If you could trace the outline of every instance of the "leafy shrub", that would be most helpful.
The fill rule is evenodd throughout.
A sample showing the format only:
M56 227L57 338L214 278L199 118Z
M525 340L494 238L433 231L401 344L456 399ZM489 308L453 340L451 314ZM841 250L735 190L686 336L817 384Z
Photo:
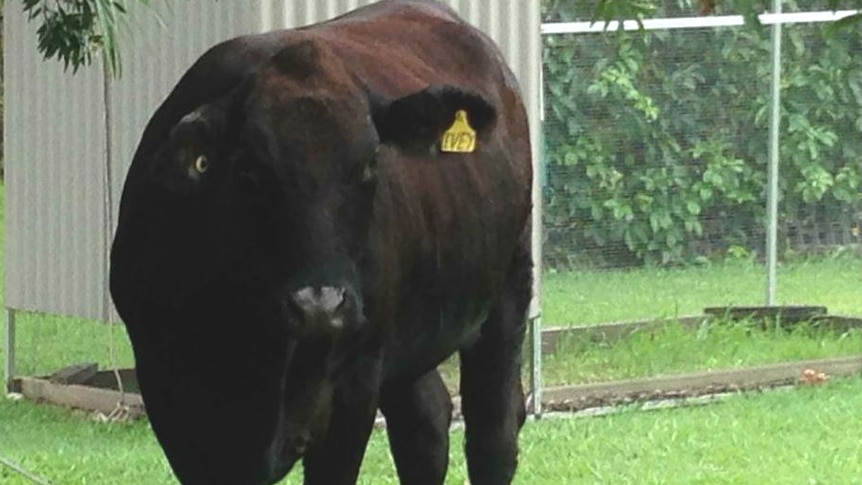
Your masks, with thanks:
M770 70L768 29L736 28L545 36L544 58L545 106L545 263L554 267L581 265L679 264L727 254L728 247L744 248L754 254L762 253L765 230ZM784 27L780 164L780 229L782 248L789 250L813 246L851 242L851 228L862 210L860 191L862 150L862 43L858 25L835 31L821 25L795 25Z

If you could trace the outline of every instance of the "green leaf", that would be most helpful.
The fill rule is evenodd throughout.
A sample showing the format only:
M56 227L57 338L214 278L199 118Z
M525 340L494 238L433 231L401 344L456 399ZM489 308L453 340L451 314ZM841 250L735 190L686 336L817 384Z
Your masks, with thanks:
M697 202L693 200L690 200L686 202L686 207L689 213L695 215L696 215L700 214L701 210L701 206Z
M125 24L129 0L23 0L24 10L30 22L41 21L37 29L37 49L47 59L56 59L63 63L65 69L76 73L78 69L92 64L94 55L101 57L104 68L115 76L119 76L121 72L120 50L118 31ZM152 0L131 0L149 7ZM156 14L155 18L161 23L161 19Z

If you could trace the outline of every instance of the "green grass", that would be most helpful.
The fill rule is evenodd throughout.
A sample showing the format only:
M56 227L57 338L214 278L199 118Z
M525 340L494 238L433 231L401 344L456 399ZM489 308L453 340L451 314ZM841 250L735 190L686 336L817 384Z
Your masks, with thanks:
M50 373L71 364L97 362L102 369L111 368L112 361L120 368L133 367L134 361L129 340L124 327L118 324L113 329L102 323L56 316L27 313L19 313L16 317L17 336L16 355L17 370L19 375L41 375ZM113 338L115 359L111 360L111 334L113 330Z
M521 470L519 484L583 484L682 485L837 484L862 485L862 443L858 426L862 418L862 380L855 378L837 381L821 388L740 396L720 404L694 408L645 413L629 412L599 419L561 421L528 427L522 435L524 466Z
M642 412L631 409L615 415L588 419L550 419L527 423L521 435L521 464L515 484L532 485L587 484L682 485L862 484L862 444L858 426L862 419L862 378L839 379L818 387L736 396L720 403L701 407ZM59 484L116 485L134 484L159 485L176 484L146 422L98 424L79 413L26 403L0 400L0 452ZM374 432L363 466L360 484L398 484L383 432ZM461 447L463 432L455 431L452 436L451 464L447 484L462 485L466 476ZM31 485L26 481L0 466L0 483L7 485ZM300 484L296 470L285 483Z
M562 337L555 353L544 357L542 371L543 385L557 386L725 369L784 362L858 355L862 354L862 329L853 329L843 332L816 328L804 323L794 326L792 330L764 329L755 322L730 322L718 320L702 324L696 331L673 321L655 330L639 331L627 338L614 342L594 342L581 337ZM457 394L459 376L457 358L453 357L439 368L451 393ZM525 363L523 371L523 381L528 382L530 369Z
M662 318L701 314L704 307L735 305L763 305L765 300L765 272L763 266L746 261L729 261L710 265L679 268L548 273L543 276L543 319L546 325L581 325L607 322ZM778 269L777 304L824 305L832 315L862 316L862 260L857 255L838 254L832 257L824 256L781 264Z
M562 385L680 373L742 367L780 362L857 355L862 354L862 331L855 329L843 333L816 329L804 324L797 325L792 330L770 329L766 330L751 322L717 322L704 324L696 330L690 330L677 323L672 323L657 330L637 332L629 338L608 344L592 342L571 338L564 340L555 354L547 357L543 364L543 378L546 385Z

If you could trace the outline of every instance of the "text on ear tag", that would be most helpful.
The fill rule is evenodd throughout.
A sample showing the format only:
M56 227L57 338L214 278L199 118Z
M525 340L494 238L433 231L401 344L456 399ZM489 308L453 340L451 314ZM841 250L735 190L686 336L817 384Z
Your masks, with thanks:
M476 132L470 125L468 120L466 111L462 110L458 110L455 114L455 119L451 127L444 132L441 145L442 152L463 153L471 153L475 151L476 143Z

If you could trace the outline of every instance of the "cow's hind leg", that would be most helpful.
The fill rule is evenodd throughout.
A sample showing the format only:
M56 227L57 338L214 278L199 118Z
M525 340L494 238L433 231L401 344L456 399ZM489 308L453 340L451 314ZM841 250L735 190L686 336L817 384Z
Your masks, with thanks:
M480 338L471 346L461 351L461 384L462 406L466 429L465 449L471 485L509 485L516 470L518 450L517 437L525 418L524 396L520 378L523 340L525 335L526 316L531 294L531 269L530 254L527 246L522 246L512 263L503 296L482 327Z
M390 447L402 485L440 485L444 483L448 463L449 441L449 429L452 412L451 398L437 369L433 369L415 381L395 384L386 387L381 397L381 409L386 419Z

